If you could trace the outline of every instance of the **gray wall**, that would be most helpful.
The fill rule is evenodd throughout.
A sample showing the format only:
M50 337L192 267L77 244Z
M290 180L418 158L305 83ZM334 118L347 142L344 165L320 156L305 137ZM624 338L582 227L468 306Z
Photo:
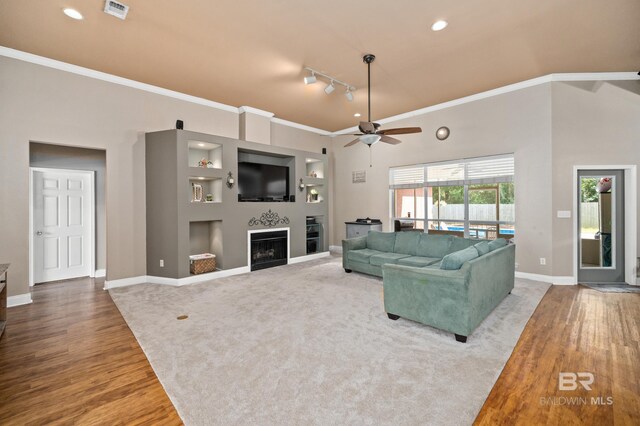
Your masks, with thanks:
M204 106L5 57L0 57L0 183L0 233L4 240L0 247L0 261L11 263L11 281L8 288L9 296L28 293L28 220L29 141L106 150L106 182L107 280L146 275L146 232L144 138L146 132L174 127L176 119L184 120L186 129L234 138L239 134L239 114ZM312 151L319 152L321 146L317 141L317 135L297 130L294 137L278 142L285 146L319 145Z
M640 165L640 80L608 83L581 82L577 83L552 83L553 137L553 212L560 210L571 210L573 201L573 166L578 165ZM554 214L552 219L553 223L554 275L572 275L573 255L573 228L571 220L556 218ZM640 223L640 210L635 223ZM638 242L640 243L640 232L637 233Z
M269 210L288 220L288 223L279 224L272 228L290 228L290 257L306 256L306 216L323 216L323 223L328 216L329 200L318 204L307 204L296 186L300 178L304 178L306 171L305 158L314 158L326 162L326 156L321 154L185 131L162 131L149 133L146 140L147 156L147 271L149 275L173 278L189 277L188 256L193 250L212 251L217 257L218 268L229 269L247 266L247 230L272 229L263 225L248 225L252 218L258 219ZM239 153L242 158L254 161L289 165L291 174L290 193L296 195L296 202L238 202L237 168ZM188 202L190 192L187 176L194 174L204 174L225 179L229 170L237 180L232 189L223 184L221 203L204 204ZM187 148L189 140L220 144L222 148L222 169L189 170L187 158ZM212 227L210 221L221 221L216 227ZM165 266L161 268L158 262L163 259ZM279 157L269 157L264 154L272 154ZM215 245L213 240L222 242Z
M95 171L95 212L96 234L95 244L96 252L96 269L106 269L106 218L105 195L106 151L102 150L70 147L31 142L30 147L30 166L35 167Z
M352 137L343 136L335 138L333 152L335 163L334 226L332 244L339 244L345 233L344 221L366 216L384 219L386 230L390 230L389 215L388 167L514 152L516 172L516 227L517 259L520 271L555 276L573 276L573 227L571 219L556 218L557 210L573 210L573 165L640 165L640 81L603 82L549 83L436 111L412 118L385 124L384 128L407 126L421 126L424 134L401 136L402 144L395 146L379 144L373 147L373 167L369 168L369 155L366 146L360 144L350 148L342 148ZM448 141L438 142L434 135L436 128L447 125L452 132ZM351 184L351 173L355 170L367 170L367 184ZM546 265L538 264L541 257L546 258Z
M381 218L385 230L393 230L389 219L388 171L390 167L506 153L514 153L516 172L516 221L517 259L520 271L552 275L552 242L551 237L552 213L551 177L552 173L551 150L551 86L541 85L433 112L401 121L385 124L384 128L420 126L424 133L398 137L404 142L395 146L379 143L372 148L373 167L369 167L369 149L363 143L347 148L342 147L354 136L335 137L333 150L335 158L334 195L334 208L335 224L332 244L338 243L346 235L344 222L361 217ZM442 143L435 138L435 130L444 124L451 129L451 137ZM367 170L367 183L352 184L351 173L357 170ZM538 265L540 256L547 259L546 266Z

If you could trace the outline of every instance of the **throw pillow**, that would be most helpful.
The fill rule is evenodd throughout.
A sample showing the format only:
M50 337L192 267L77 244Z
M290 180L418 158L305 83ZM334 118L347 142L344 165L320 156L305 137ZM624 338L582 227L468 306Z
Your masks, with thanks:
M490 252L491 250L489 244L490 243L486 241L482 241L482 242L475 244L474 246L478 252L479 256L481 256Z
M498 238L488 243L490 251L492 251L502 247L506 245L507 243L506 239L500 238Z
M440 269L447 270L456 270L460 269L465 262L474 259L478 257L478 252L474 246L462 250L448 254L442 260L440 267Z

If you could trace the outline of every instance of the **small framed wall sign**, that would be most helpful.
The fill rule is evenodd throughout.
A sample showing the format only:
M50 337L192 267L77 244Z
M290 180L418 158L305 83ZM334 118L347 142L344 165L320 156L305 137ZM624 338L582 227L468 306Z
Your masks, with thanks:
M352 183L365 183L366 181L366 172L367 171L364 170L360 171L353 171L352 174Z

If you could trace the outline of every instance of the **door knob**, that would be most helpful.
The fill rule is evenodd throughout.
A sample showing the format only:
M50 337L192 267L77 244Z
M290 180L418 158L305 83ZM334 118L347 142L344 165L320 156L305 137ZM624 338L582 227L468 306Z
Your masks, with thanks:
M42 231L38 231L37 230L36 235L40 236L44 234L43 233Z

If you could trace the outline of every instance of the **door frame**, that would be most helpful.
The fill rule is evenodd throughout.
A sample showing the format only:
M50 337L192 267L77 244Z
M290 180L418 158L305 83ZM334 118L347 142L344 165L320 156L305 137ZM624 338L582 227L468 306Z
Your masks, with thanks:
M55 168L29 167L29 237L28 241L29 247L29 287L34 286L34 237L33 214L34 178L34 173L39 172L64 173L88 176L90 180L90 220L88 225L90 229L90 254L89 277L95 278L95 261L96 251L95 242L96 238L95 217L95 171L87 170L79 170Z
M623 170L625 187L624 188L624 233L625 239L624 250L625 268L624 275L626 283L632 285L640 285L636 278L637 246L637 165L573 165L572 191L573 197L573 243L573 283L578 284L578 189L578 170Z

